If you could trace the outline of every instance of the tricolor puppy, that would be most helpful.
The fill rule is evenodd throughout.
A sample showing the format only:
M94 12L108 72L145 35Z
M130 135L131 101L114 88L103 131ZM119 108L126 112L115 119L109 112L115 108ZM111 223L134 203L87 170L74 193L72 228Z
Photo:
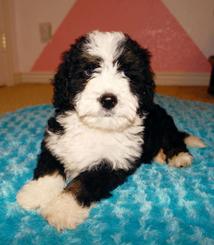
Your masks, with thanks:
M48 222L59 230L68 228L73 229L87 218L90 208L102 199L108 198L113 190L126 181L128 176L134 173L137 168L143 163L149 163L154 160L176 167L183 167L191 165L192 157L185 144L194 146L203 147L203 142L196 138L178 130L171 116L169 116L163 108L153 102L155 84L153 78L153 74L150 64L150 56L149 52L128 36L120 32L104 32L94 31L78 39L64 55L53 82L54 88L54 95L53 102L55 109L55 115L49 119L33 179L24 186L17 195L18 203L25 209L38 209Z

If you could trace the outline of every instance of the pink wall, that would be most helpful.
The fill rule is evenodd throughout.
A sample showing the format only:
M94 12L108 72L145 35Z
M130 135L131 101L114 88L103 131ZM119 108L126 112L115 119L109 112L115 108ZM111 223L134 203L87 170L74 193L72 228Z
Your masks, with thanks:
M140 42L141 45L150 49L153 55L152 64L155 71L162 72L205 72L209 71L209 65L204 55L176 19L169 11L165 5L159 0L117 0L119 1L111 0L106 1L94 0L87 1L85 0L77 0L76 4L70 10L56 31L52 39L44 48L32 67L32 71L51 71L55 70L60 60L61 53L68 48L70 43L74 42L77 37L89 31L96 29L103 31L123 31L129 34L135 39Z

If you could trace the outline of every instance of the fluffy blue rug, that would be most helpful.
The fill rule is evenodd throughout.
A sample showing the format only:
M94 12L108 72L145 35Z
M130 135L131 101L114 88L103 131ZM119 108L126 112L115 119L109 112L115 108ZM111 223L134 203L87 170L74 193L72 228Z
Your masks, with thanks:
M176 169L157 164L147 165L142 165L134 175L130 177L126 183L115 190L112 197L99 203L91 212L89 219L75 230L58 233L54 228L50 227L44 219L35 212L28 212L21 209L16 202L16 194L23 184L32 177L32 172L36 163L36 157L39 151L46 121L52 113L52 106L46 105L26 108L0 118L0 229L0 244L88 244L104 244L108 245L115 244L171 244L204 244L214 244L214 106L210 104L178 100L170 97L157 96L156 101L162 105L174 118L178 127L202 138L207 145L206 149L190 149L195 158L192 166L184 169Z

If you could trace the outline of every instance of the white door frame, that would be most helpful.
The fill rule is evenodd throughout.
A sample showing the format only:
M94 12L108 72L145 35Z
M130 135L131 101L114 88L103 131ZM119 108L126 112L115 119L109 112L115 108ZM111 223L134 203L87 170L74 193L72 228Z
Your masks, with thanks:
M3 21L1 22L3 23L0 32L0 59L4 59L4 62L0 62L3 67L1 67L2 72L4 72L4 74L2 74L3 79L0 80L0 85L7 85L9 86L14 84L14 80L15 60L15 29L14 25L15 25L14 9L13 0L0 0L0 14Z

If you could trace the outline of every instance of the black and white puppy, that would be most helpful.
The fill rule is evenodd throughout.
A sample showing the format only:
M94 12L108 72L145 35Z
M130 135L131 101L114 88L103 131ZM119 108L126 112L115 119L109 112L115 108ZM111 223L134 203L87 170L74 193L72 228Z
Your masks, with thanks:
M143 163L149 163L154 160L167 163L171 166L178 167L183 167L191 165L192 157L185 144L194 146L203 147L203 142L196 138L178 130L171 116L167 114L165 110L153 102L154 91L155 87L152 70L150 64L150 53L127 35L120 32L104 32L94 31L78 39L64 55L62 63L59 67L54 79L54 95L53 102L55 109L55 115L49 119L37 166L34 171L33 179L24 186L17 195L18 203L25 209L39 209L41 213L48 221L52 225L59 229L74 228L86 219L92 206L101 199L109 197L114 189L125 181Z

